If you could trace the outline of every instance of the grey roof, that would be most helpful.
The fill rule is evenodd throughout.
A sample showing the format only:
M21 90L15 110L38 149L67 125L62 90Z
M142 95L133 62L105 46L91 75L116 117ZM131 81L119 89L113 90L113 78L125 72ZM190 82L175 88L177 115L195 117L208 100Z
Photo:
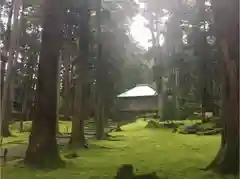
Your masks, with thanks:
M157 94L157 92L150 87L149 86L148 84L138 84L140 85L135 85L137 86L117 96L118 97L133 97L148 96L156 96Z

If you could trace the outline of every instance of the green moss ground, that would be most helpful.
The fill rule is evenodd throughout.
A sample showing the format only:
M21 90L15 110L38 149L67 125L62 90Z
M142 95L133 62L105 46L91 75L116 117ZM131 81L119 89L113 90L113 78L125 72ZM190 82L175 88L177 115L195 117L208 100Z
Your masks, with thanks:
M89 150L83 149L78 151L79 158L71 159L67 160L67 166L66 168L49 171L36 171L13 164L9 164L3 167L2 172L3 179L15 179L20 177L26 179L93 179L113 179L117 169L120 165L128 163L133 164L134 168L137 169L137 173L144 173L156 171L159 177L165 179L219 179L234 178L230 176L222 177L210 172L203 172L200 168L205 167L214 157L219 147L220 141L220 136L206 136L184 135L173 133L167 129L145 129L146 122L139 120L137 122L122 127L125 131L111 134L117 137L113 140L97 141L90 141L91 146ZM69 152L67 149L63 149L61 153L62 157Z
M10 137L4 137L2 141L2 146L5 147L12 147L21 144L26 144L28 141L29 132L31 128L31 124L32 125L30 121L25 121L23 127L24 125L24 131L29 131L27 132L19 132L19 126L20 126L19 122L16 122L12 124L9 126L12 136ZM63 133L71 132L71 122L69 121L59 121L59 130L62 134Z

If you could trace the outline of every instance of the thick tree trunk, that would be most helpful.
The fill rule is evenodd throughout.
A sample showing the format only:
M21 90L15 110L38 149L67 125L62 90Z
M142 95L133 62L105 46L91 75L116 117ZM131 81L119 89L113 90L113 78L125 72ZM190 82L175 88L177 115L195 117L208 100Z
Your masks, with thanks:
M63 12L63 6L62 1L56 0L49 0L44 2L44 18L42 38L42 42L40 54L38 77L37 91L36 110L36 115L33 121L31 134L29 138L29 144L26 153L25 160L25 164L32 166L39 167L56 167L63 163L60 157L56 139L56 122L57 118L56 114L57 108L57 80L58 62L60 53L61 41L62 18Z
M8 14L7 28L5 34L4 44L4 48L1 58L2 56L1 61L1 82L0 80L1 86L1 105L2 103L3 93L4 87L4 83L5 69L6 63L8 59L7 58L7 52L9 49L10 44L11 30L11 25L13 13L13 8L14 8L13 4L14 2L13 0Z
M11 91L13 87L12 86L14 85L10 84L10 86L8 90L7 91L7 95L5 92L5 97L4 102L6 103L2 104L5 107L1 108L5 110L3 111L2 112L2 119L1 130L1 134L3 137L7 137L11 136L11 133L9 129L9 123L11 119L12 113L12 98Z
M206 169L212 169L218 172L225 174L239 174L239 45L238 41L239 37L239 28L238 13L236 8L238 7L238 0L224 1L213 1L213 9L215 20L215 24L218 34L217 34L219 45L223 54L222 58L225 69L224 74L225 78L224 85L224 93L222 115L223 128L222 139L221 147L216 157L212 163Z
M2 111L2 117L4 117L2 121L1 128L1 136L3 137L7 137L11 136L11 133L9 129L9 124L11 117L12 111L12 107L11 94L9 89L8 92L6 95L7 95L7 99L5 100L5 104L4 104L6 108L4 114Z
M104 94L103 91L103 69L103 56L102 58L103 50L102 40L101 23L101 0L98 0L97 3L97 29L98 37L97 41L98 45L97 50L97 70L96 89L96 97L95 116L97 124L96 129L96 137L99 141L100 140L104 138L104 123L102 115L102 109L103 103L102 99Z
M226 69L225 84L224 105L223 103L222 115L223 129L221 147L216 157L212 163L206 169L212 169L225 174L237 174L239 171L239 100L239 85L238 80L239 78L236 72L237 72L235 64L231 62L233 60L228 57L224 54ZM226 47L225 48L226 51Z
M88 94L88 82L89 78L88 74L88 70L89 48L89 42L90 44L89 37L89 7L88 0L84 0L83 3L81 11L82 13L82 17L80 27L80 37L79 46L80 54L78 59L77 57L76 67L78 76L76 80L77 80L76 86L75 87L75 91L74 95L75 95L73 123L72 124L72 133L71 137L70 142L69 141L71 147L81 147L85 144L84 127L84 121L87 119L88 115L88 102L89 98Z
M103 67L101 63L99 66L98 72L99 74L96 83L97 86L96 91L96 98L95 115L96 120L97 124L96 129L96 136L97 140L101 140L104 139L104 125L105 121L104 106L104 94L105 96L104 88L107 86L104 86L103 77Z
M87 108L86 101L83 99L86 97L84 93L83 84L81 80L82 79L77 79L77 82L75 92L74 112L72 122L72 129L71 138L69 142L69 143L72 148L83 147L86 142L85 140L84 131L84 122L87 111L86 106Z
M10 41L9 45L7 43L7 47L9 46L9 48L8 65L6 73L6 78L4 82L3 95L1 109L1 123L2 121L1 130L1 135L5 137L7 137L11 135L11 134L8 128L8 124L11 118L12 110L12 95L14 79L15 72L14 71L14 59L14 53L17 47L17 43L19 36L18 32L19 30L19 19L18 19L20 8L22 3L20 0L18 1L13 1L14 19L13 25L13 29L11 34Z
M6 32L4 42L4 49L3 53L4 57L8 56L6 55L8 50L9 50L10 44L11 32L13 12L15 0L12 0L11 6L8 14L7 28L5 34Z
M207 112L213 112L212 106L213 102L211 93L210 92L210 85L209 85L212 81L214 79L208 79L207 77L209 73L208 64L209 66L209 55L207 54L210 54L209 49L209 45L207 42L206 23L204 23L204 32L199 29L197 29L197 35L196 33L197 38L195 42L195 47L194 51L195 51L200 60L199 67L199 72L198 76L200 77L199 80L200 85L201 101L201 107L202 119L204 122L206 117L205 114ZM198 24L202 23L206 21L205 15L205 1L199 0L197 0L196 3L197 8Z

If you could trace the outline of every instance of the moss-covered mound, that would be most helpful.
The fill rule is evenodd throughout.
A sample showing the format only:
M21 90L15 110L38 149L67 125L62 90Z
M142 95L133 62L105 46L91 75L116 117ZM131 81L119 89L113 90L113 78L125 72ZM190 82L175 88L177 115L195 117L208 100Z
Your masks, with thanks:
M145 128L160 128L161 127L158 121L153 120L149 120L147 126L146 124Z
M196 134L196 133L201 131L201 127L197 124L192 124L194 125L186 125L182 127L179 129L179 133L184 134Z
M123 131L120 125L118 123L115 130L115 132L119 132Z
M124 130L122 129L120 124L117 124L116 127L113 128L108 131L108 133L113 132L120 132Z
M202 132L198 132L195 134L200 135L213 135L220 134L222 132L222 128L217 128L215 129L209 130Z
M115 179L158 179L158 177L156 173L156 172L149 173L145 174L137 175L134 174L134 169L132 165L130 164L125 164L123 165L119 168L115 177Z
M215 128L217 127L215 123L211 122L206 122L208 123L198 123L190 125L185 125L178 128L178 132L181 134L189 134L206 135L213 135L218 134L220 133L222 129L220 128Z
M75 152L70 152L72 153L65 154L65 158L70 159L76 158L79 157L77 153Z
M181 125L177 123L164 123L159 125L162 127L173 129L177 128Z

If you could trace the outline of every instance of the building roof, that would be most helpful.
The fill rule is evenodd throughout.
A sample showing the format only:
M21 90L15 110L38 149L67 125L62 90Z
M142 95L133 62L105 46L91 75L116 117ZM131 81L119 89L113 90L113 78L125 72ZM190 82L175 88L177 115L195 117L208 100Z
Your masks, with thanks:
M118 97L133 97L148 96L156 96L157 94L157 92L150 87L149 86L148 84L138 84L140 85L135 85L137 86L117 96Z

